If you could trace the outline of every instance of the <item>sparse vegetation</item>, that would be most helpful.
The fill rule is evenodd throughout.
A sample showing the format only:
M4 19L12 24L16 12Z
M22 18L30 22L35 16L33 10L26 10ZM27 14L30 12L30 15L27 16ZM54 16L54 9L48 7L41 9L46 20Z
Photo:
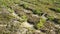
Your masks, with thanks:
M46 19L44 19L41 17L39 22L37 23L35 27L38 29L42 28L42 26L43 28L46 21Z
M60 0L0 0L0 25L7 25L2 27L2 26L0 26L0 28L1 30L0 30L0 34L29 34L30 33L30 34L35 34L34 32L33 32L32 31L30 32L30 29L32 30L35 31L35 30L38 30L41 31L41 32L38 33L41 34L45 33L45 34L48 34L51 33L52 34L53 33L53 34L56 34L57 33L60 34L59 32L60 32L59 28L60 29ZM31 27L28 29L26 27L23 27L23 26L27 25ZM22 23L25 23L25 25L21 26ZM25 23L26 21L28 24ZM35 29L34 27L36 27ZM51 32L51 30L53 31ZM59 31L57 32L57 30ZM23 31L25 32L23 33ZM46 32L44 32L45 30ZM49 31L48 33L47 31ZM55 33L53 33L54 31ZM22 33L21 30L22 30ZM29 12L31 12L29 13ZM33 26L35 26L33 27ZM43 28L41 29L41 28ZM27 32L29 32L27 33ZM41 33L41 32L43 32ZM46 15L45 15L46 14ZM43 16L43 17L42 17ZM29 22L28 21L29 21ZM48 25L48 26L47 26ZM37 28L37 29L36 29ZM42 30L42 31L41 30ZM37 33L36 34L37 34Z

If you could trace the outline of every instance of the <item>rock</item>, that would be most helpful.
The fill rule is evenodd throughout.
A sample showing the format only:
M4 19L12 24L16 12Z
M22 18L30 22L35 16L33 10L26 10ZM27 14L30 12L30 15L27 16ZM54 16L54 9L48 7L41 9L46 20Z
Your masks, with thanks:
M32 28L33 28L33 25L28 23L29 22L23 22L21 25L21 27Z
M31 24L35 24L40 21L40 17L36 15L31 14L29 15L28 16L28 22Z

